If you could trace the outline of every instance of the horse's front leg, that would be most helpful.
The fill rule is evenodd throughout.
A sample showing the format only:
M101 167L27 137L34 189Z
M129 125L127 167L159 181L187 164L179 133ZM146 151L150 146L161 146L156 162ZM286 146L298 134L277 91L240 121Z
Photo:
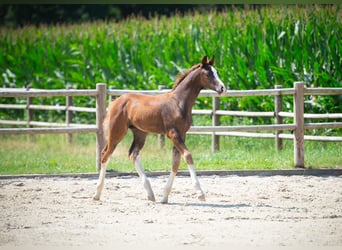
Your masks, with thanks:
M202 189L196 173L194 167L194 165L191 153L187 150L185 150L183 154L185 160L188 166L192 182L196 190L197 194L199 200L204 201L205 201L205 195Z
M176 147L173 147L172 164L172 170L169 177L164 189L164 195L162 201L160 202L165 204L168 203L168 197L171 191L174 180L179 168L180 162L180 153Z
M179 133L178 133L176 129L173 129L169 131L168 136L172 141L174 145L177 149L182 155L188 166L192 182L196 190L197 194L199 200L204 201L205 201L205 195L202 189L196 173L194 168L194 164L193 159L191 154L185 145L184 141L185 137L185 136L181 137Z

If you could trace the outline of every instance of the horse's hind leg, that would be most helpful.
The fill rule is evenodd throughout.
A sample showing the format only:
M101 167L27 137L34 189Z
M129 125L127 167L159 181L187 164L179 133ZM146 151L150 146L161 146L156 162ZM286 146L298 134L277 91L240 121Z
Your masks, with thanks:
M111 120L109 124L108 136L108 140L106 145L102 151L101 154L101 167L99 177L97 184L95 196L94 194L93 199L95 200L99 200L103 189L104 187L104 183L106 172L107 165L109 161L111 155L115 149L118 143L120 142L127 132L128 129L124 119L119 115L117 117L115 116Z
M140 149L144 146L147 134L133 127L132 131L134 136L134 139L129 151L129 157L132 161L135 166L136 170L142 181L143 185L147 192L148 198L148 200L155 201L155 197L149 181L146 175L140 162L139 155Z
M93 195L93 200L99 200L101 196L102 191L104 187L104 182L106 174L106 170L108 162L109 162L109 158L112 153L115 149L116 145L107 146L109 145L107 144L101 153L101 167L99 177L96 188L96 192L94 196ZM105 159L104 157L105 155Z

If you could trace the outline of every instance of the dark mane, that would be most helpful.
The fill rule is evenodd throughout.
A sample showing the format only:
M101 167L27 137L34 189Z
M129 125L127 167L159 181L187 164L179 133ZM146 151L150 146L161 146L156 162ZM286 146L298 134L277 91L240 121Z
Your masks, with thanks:
M187 75L188 75L193 71L201 66L201 64L196 64L198 65L195 65L191 68L184 71L178 75L174 83L173 89L175 89L178 85L178 84L184 80Z

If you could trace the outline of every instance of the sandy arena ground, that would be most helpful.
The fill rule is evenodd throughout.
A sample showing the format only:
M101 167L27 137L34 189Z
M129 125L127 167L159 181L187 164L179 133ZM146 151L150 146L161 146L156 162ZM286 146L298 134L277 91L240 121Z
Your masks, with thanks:
M0 180L0 247L23 246L52 246L56 247L73 246L138 246L142 244L157 248L187 246L261 246L342 246L342 177L284 176L261 177L215 176L200 176L200 182L207 195L206 202L197 201L190 177L177 177L167 205L147 201L145 192L138 177L123 177L107 178L104 192L101 201L95 203L91 198L95 189L96 179L78 178L49 178ZM157 200L161 200L164 186L168 176L150 178Z

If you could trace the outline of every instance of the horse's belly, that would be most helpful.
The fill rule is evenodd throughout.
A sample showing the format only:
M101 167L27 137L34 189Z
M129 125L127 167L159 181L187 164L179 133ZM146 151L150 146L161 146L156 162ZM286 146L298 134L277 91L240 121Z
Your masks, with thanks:
M132 124L132 126L144 132L149 133L161 134L165 134L165 130L163 128L156 126L151 126L144 124L134 123L136 124Z
M160 116L158 117L156 113L152 114L138 114L134 117L132 117L131 121L131 125L136 128L145 132L148 133L164 134L165 132L164 125L162 120Z

